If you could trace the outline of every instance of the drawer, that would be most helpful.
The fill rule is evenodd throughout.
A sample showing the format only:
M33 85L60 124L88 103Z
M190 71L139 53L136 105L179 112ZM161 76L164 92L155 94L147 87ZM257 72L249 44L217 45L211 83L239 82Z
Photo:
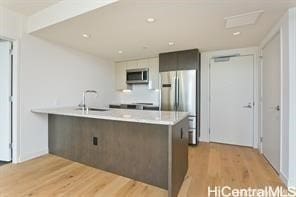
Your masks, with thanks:
M109 107L110 108L116 108L120 109L122 107L119 105L114 105L110 104Z
M197 144L197 133L195 129L189 129L189 144Z
M195 129L196 127L196 117L194 116L190 116L188 117L189 123L189 129Z
M148 110L159 111L159 107L155 106L151 107L152 106L143 106L143 110Z

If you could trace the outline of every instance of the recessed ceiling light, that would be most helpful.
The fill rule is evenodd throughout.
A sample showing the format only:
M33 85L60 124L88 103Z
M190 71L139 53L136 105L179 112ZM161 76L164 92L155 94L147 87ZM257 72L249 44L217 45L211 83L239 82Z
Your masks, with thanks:
M155 22L155 18L150 17L145 20L149 23L151 23Z
M124 52L122 50L118 50L118 54L122 54Z
M236 36L240 35L242 33L240 32L234 32L233 35Z
M83 36L82 37L86 38L90 38L90 35L85 33L81 35Z
M173 42L168 42L168 45L171 46L175 45L175 43Z

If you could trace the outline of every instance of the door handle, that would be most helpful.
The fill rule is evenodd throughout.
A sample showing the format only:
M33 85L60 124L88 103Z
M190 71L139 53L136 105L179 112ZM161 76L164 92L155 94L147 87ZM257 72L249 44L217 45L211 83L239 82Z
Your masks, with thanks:
M248 105L242 107L245 108L252 108L252 106L250 102Z
M280 111L280 106L278 105L276 106L269 107L270 110Z
M174 103L175 107L175 111L177 111L177 105L178 107L177 100L177 91L178 93L177 86L177 78L175 78L175 99Z
M177 108L179 108L179 78L177 78Z
M181 128L180 137L182 140L183 138L183 128Z

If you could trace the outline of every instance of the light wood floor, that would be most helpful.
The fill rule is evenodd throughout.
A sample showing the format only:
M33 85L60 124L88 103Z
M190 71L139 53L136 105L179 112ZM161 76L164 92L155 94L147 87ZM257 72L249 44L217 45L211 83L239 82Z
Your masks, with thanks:
M15 165L9 164L0 167L0 197L37 196L43 197L50 196L85 196L89 197L94 196L102 196L106 197L113 196L158 197L167 196L167 191L162 189L96 169L51 155L47 155L30 161ZM265 185L278 186L282 186L282 184L274 171L260 154L255 149L241 147L217 144L202 143L197 147L191 147L189 153L189 170L180 192L179 197L207 197L207 186L221 186L228 185L232 187L264 187Z

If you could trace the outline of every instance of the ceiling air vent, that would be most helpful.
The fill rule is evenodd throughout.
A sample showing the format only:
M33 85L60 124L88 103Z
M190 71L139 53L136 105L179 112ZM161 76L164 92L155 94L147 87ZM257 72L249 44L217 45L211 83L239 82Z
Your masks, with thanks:
M224 18L225 22L226 20L225 27L228 28L232 28L249 25L255 24L260 16L262 15L264 11L263 10L259 10L257 11L251 12L238 15L227 17Z

